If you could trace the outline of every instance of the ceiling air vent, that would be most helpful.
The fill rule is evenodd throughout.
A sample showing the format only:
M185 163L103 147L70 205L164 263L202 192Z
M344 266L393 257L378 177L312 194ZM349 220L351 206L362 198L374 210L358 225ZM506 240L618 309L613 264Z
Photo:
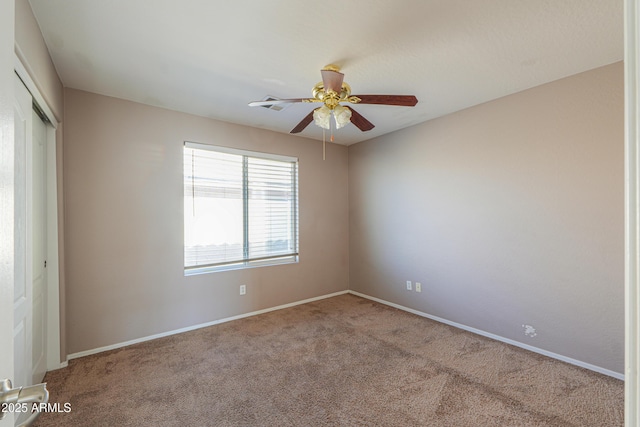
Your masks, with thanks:
M285 104L267 105L263 105L260 107L277 111L280 111L284 109L290 105L291 104ZM281 100L281 98L278 98L273 96L267 95L260 101L268 101Z

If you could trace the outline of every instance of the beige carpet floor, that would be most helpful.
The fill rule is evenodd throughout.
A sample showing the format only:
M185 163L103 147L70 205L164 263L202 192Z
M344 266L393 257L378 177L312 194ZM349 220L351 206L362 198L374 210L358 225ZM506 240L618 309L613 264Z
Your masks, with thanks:
M71 403L70 413L43 413L35 425L42 426L419 426L455 427L476 426L586 426L609 427L623 426L624 389L621 381L351 295L331 298L69 361L69 367L46 374L51 403Z

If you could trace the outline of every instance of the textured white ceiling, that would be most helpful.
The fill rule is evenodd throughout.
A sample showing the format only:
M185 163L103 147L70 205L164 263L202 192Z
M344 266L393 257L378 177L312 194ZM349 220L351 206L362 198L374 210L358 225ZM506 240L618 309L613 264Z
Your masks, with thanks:
M317 1L283 0L29 0L64 86L227 121L287 133L317 104L294 104L279 112L259 107L249 108L246 103L271 95L282 98L309 97L320 76L320 68L331 63L339 64L354 94L415 94L420 101L416 107L361 105L354 108L377 126L365 133L350 125L336 132L336 143L348 145L567 76L622 60L623 56L623 2L619 0L328 0ZM311 123L299 136L322 139L322 130Z

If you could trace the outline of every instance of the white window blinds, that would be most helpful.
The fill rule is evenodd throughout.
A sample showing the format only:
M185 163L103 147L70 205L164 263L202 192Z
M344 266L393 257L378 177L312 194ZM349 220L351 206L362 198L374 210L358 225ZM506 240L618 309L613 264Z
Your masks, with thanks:
M185 238L184 255L185 269L209 269L251 266L296 261L298 254L298 159L187 142L184 148L184 192Z

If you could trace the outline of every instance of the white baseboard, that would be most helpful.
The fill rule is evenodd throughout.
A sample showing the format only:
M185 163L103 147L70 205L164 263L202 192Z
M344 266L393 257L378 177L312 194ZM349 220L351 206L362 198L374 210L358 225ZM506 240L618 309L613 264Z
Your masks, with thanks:
M130 345L152 340L202 328L244 318L254 316L311 302L333 297L340 295L346 294L350 291L345 290L325 295L307 299L269 308L230 317L174 330L123 342L71 354L67 355L67 361L70 360L95 354L128 346ZM66 366L68 362L62 362Z
M66 361L61 361L60 363L53 366L47 366L47 372L55 371L60 369L65 368L68 366L68 360L64 360Z
M60 369L68 366L68 360L79 358L152 340L198 329L248 317L254 316L311 302L346 294L348 293L386 305L442 323L508 344L577 366L591 370L617 379L624 380L624 374L613 371L594 365L545 350L458 323L381 299L350 290L346 290L282 305L213 321L140 338L67 355L67 361L60 363Z
M594 365L545 350L536 347L503 337L484 331L435 316L413 309L354 291L349 290L349 293L360 297L374 301L414 314L467 331L499 341L555 359L584 368L615 378L619 379L624 381L624 374L613 371Z

